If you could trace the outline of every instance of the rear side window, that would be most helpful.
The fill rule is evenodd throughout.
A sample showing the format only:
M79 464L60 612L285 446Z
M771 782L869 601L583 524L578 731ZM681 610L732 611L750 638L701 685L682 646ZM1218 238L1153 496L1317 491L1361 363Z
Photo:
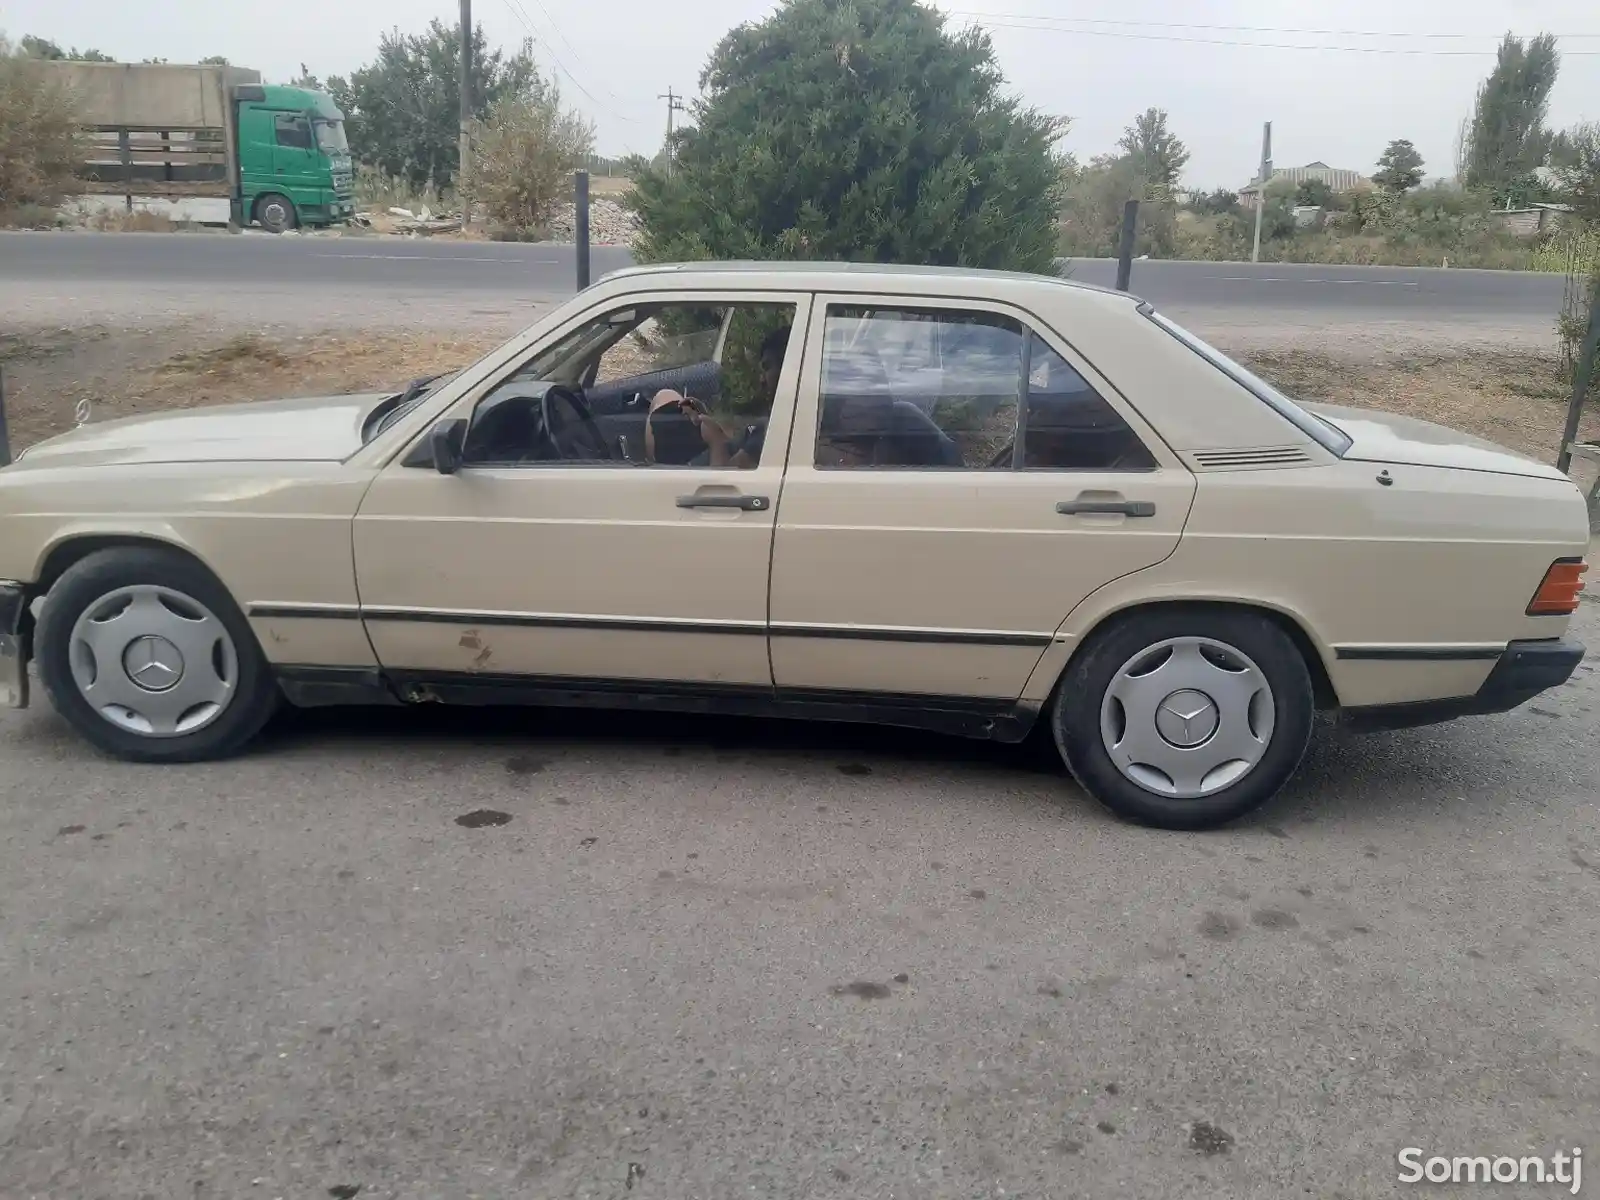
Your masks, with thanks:
M1023 332L1020 323L988 313L906 308L834 307L829 308L824 331L821 407L816 456L818 466L983 469L1010 466L995 457L1012 439L1018 403Z
M1155 459L1123 419L1070 364L1035 333L1030 342L1028 402L1024 431L1024 467L1030 469L1081 470L1149 470L1157 467Z
M1150 469L1157 464L1119 415L1070 364L1018 320L988 312L935 309L830 306L825 320L820 415L815 461L820 468L923 468L988 471L1017 469L1073 470ZM1028 402L1019 420L1019 399ZM1016 452L1020 433L1025 452Z

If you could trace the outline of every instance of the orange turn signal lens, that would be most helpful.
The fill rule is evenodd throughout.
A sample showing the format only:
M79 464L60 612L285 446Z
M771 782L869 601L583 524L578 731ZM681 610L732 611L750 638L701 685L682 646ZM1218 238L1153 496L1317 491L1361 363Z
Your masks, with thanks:
M1583 576L1588 566L1582 559L1560 559L1551 564L1526 610L1528 615L1571 615L1578 606L1580 593L1584 587Z

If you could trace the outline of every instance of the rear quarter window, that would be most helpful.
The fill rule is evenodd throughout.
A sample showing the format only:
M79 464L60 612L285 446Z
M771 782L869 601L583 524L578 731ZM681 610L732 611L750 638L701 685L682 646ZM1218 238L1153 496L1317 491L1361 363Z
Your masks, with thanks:
M1140 313L1207 363L1271 408L1281 416L1336 457L1343 457L1353 443L1349 437L1331 424L1304 408L1278 389L1187 330L1154 310L1148 303L1139 308Z

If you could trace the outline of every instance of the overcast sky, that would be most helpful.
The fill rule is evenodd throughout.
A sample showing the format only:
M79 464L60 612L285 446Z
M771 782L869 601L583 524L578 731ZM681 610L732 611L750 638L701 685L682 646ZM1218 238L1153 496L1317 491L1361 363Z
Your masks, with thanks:
M1137 111L1163 106L1192 153L1185 182L1196 187L1242 186L1255 170L1262 120L1274 121L1274 163L1281 168L1318 160L1368 173L1389 139L1409 137L1424 155L1429 175L1451 173L1458 126L1504 32L1556 32L1565 54L1550 113L1553 127L1600 118L1600 8L1591 0L1347 0L1343 4L1290 0L942 0L953 22L986 24L1009 82L1031 105L1073 118L1067 146L1084 159L1110 148ZM654 152L663 136L666 88L694 93L707 54L727 28L772 11L774 0L474 0L474 15L493 42L510 46L532 35L540 63L561 82L568 99L594 116L603 153ZM346 74L370 59L383 29L421 30L433 16L456 20L455 0L344 0L310 7L227 0L159 0L151 5L119 0L0 0L0 30L14 39L28 32L132 60L160 56L177 63L219 53L276 81L292 77L302 62L316 75ZM1277 48L1295 45L1363 48L1353 50Z

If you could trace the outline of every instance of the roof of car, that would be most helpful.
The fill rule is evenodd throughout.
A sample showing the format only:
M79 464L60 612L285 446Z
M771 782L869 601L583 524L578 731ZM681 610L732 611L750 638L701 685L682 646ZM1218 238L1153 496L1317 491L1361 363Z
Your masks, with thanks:
M790 286L849 289L853 291L872 290L873 280L879 280L896 289L914 277L927 287L943 280L955 285L1015 283L1038 287L1065 288L1137 300L1126 293L1057 276L964 267L821 261L698 261L639 265L608 272L602 280L665 278L687 274L780 274Z

